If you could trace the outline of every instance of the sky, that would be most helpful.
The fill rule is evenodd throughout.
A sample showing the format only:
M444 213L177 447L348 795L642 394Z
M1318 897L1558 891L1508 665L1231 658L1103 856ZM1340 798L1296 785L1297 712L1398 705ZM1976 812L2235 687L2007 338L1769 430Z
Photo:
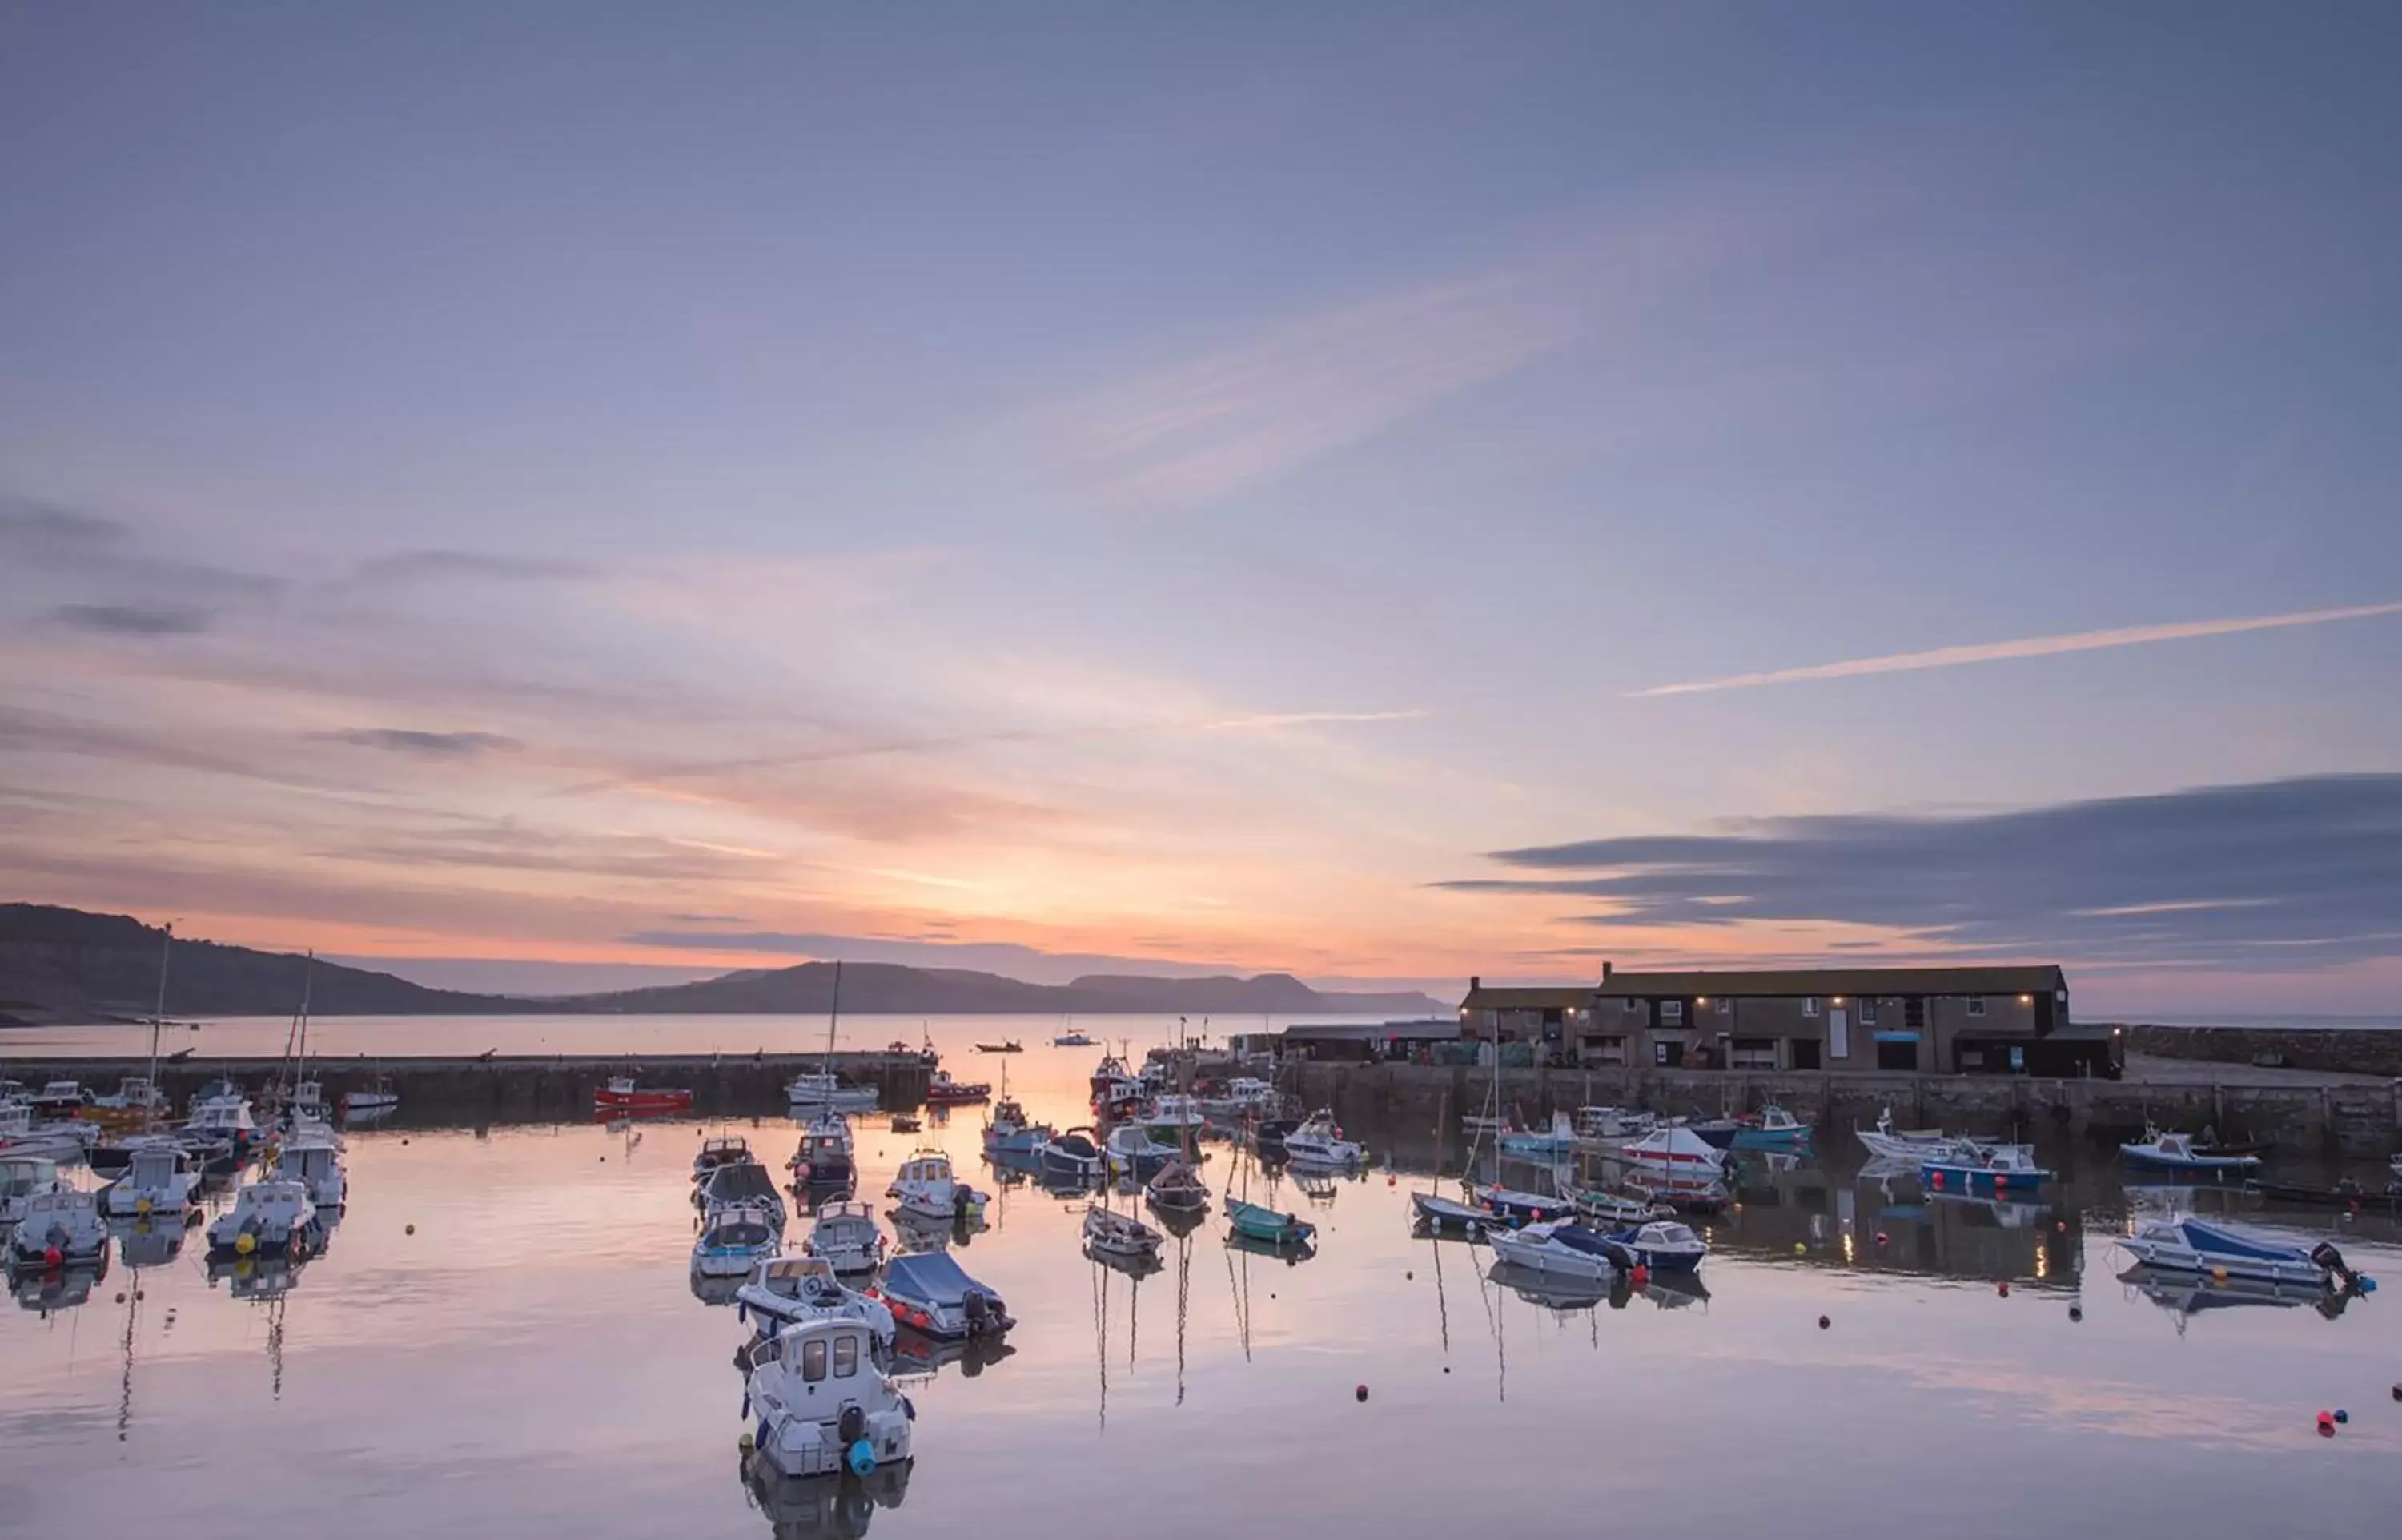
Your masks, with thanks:
M2392 1011L2402 979L2402 216L2390 7L1774 6L1220 7L55 6L0 0L0 895L179 920L184 932L548 988L849 955L1059 977L1106 966L1421 983L1583 979L1622 965L2018 957L2066 964L2082 1008Z

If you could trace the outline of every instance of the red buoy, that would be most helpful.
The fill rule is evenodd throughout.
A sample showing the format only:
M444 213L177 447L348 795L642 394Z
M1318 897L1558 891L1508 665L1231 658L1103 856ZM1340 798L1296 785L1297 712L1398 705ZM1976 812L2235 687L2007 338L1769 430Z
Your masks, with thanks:
M1998 1283L1998 1295L2002 1298L2009 1298L2010 1290L2009 1282L2005 1280Z

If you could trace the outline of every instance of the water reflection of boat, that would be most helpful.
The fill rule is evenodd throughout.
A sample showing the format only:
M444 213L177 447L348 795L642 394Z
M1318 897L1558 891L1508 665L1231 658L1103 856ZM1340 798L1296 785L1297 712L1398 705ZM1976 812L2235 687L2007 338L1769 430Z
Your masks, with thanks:
M109 1220L108 1228L117 1240L119 1256L128 1266L139 1268L163 1265L178 1257L187 1232L188 1216L179 1214Z
M231 1298L254 1300L280 1300L295 1287L309 1258L280 1251L244 1256L212 1255L206 1265L206 1276L211 1286L225 1283Z
M896 1208L888 1215L892 1223L895 1245L903 1254L918 1254L942 1251L948 1248L955 1239L954 1221Z
M687 1273L691 1295L701 1304L714 1308L735 1303L745 1282L743 1275L705 1273L696 1269Z
M1580 1277L1548 1272L1510 1261L1497 1261L1488 1272L1487 1278L1533 1304L1556 1312L1589 1310L1600 1304L1609 1292L1602 1276Z
M957 1367L965 1377L980 1376L984 1369L1013 1354L1017 1350L1004 1335L944 1340L932 1338L912 1328L902 1328L895 1337L891 1354L895 1373L930 1374L947 1367Z
M877 1508L897 1508L904 1499L913 1462L877 1466L868 1476L785 1477L777 1472L772 1463L755 1451L742 1462L741 1474L752 1503L769 1522L776 1540L819 1540L819 1536L850 1540L867 1533Z
M1291 1267L1314 1256L1316 1252L1314 1227L1300 1238L1282 1241L1236 1231L1227 1235L1225 1244L1230 1250L1253 1255L1279 1258Z
M2342 1313L2354 1296L2347 1290L2331 1290L2317 1283L2230 1277L2221 1281L2186 1272L2172 1272L2140 1264L2119 1275L2120 1282L2140 1292L2147 1300L2187 1319L2208 1310L2243 1307L2295 1308L2312 1305L2330 1320Z
M15 1272L12 1279L15 1297L20 1308L40 1313L79 1306L88 1301L97 1282L107 1274L105 1254L98 1263Z
M1926 1194L1929 1201L1957 1210L1968 1223L1988 1221L2000 1229L2019 1229L2041 1228L2050 1212L2050 1205L2037 1202L1972 1196L1965 1192L1930 1191Z
M1644 1298L1663 1309L1679 1309L1697 1303L1706 1303L1711 1295L1698 1272L1651 1272L1644 1287L1639 1291Z
M2271 1202L2302 1205L2333 1207L2364 1211L2402 1213L2402 1178L2383 1191L2367 1189L2351 1178L2340 1179L2330 1188L2254 1177L2245 1184L2246 1190Z

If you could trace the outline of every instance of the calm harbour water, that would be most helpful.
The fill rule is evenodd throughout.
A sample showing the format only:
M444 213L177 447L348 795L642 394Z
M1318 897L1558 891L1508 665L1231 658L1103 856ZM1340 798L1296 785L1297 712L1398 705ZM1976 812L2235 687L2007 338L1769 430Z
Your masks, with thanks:
M1319 1253L1295 1264L1228 1249L1215 1216L1140 1282L1093 1265L1078 1250L1082 1203L1005 1187L959 1259L1005 1296L1020 1323L1002 1359L916 1381L918 1458L898 1505L873 1513L877 1534L1043 1535L1098 1523L1197 1536L1266 1520L1288 1532L1588 1535L1605 1528L2010 1537L2042 1531L2385 1533L2402 1492L2402 1287L2354 1300L2332 1320L2310 1306L2184 1310L2120 1284L2108 1243L2132 1203L2224 1205L2224 1194L2127 1188L2091 1155L2033 1211L1926 1199L1912 1181L1858 1181L1849 1137L1822 1137L1829 1159L1763 1176L1711 1230L1705 1300L1663 1291L1559 1307L1487 1278L1489 1252L1411 1236L1406 1177L1376 1171L1305 1196L1283 1179L1271 1201L1305 1208L1322 1229ZM218 1535L282 1520L354 1534L757 1535L821 1533L817 1488L775 1491L770 1513L740 1475L737 1320L688 1288L688 1170L698 1123L353 1131L351 1204L327 1251L264 1300L208 1277L197 1231L176 1256L136 1269L120 1258L82 1305L0 1309L0 1532ZM1076 1122L1094 1049L1051 1049L1009 1061L1011 1084L1036 1113ZM2402 1246L2391 1220L2248 1212L2246 1222L2333 1235L2361 1268L2402 1283ZM874 1196L918 1143L863 1119L862 1192ZM973 1107L925 1132L988 1189ZM791 1153L789 1123L734 1123L772 1163ZM2314 1435L2313 1413L2342 1405L2353 1421L2332 1440ZM999 1060L961 1053L955 1074L997 1076ZM1222 1185L1236 1156L1216 1146L1207 1171ZM1374 1148L1405 1132L1353 1128Z

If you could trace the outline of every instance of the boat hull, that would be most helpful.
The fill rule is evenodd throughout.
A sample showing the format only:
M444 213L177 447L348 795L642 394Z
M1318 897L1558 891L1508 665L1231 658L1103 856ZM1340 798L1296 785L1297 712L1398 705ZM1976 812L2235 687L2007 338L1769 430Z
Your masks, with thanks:
M1959 1166L1929 1162L1921 1165L1920 1179L1931 1188L1976 1193L2033 1192L2050 1180L2050 1173L2042 1171L2000 1171L1979 1167Z
M1237 1200L1231 1200L1227 1206L1227 1215L1234 1233L1254 1240L1280 1245L1305 1244L1314 1239L1315 1226L1295 1217Z

